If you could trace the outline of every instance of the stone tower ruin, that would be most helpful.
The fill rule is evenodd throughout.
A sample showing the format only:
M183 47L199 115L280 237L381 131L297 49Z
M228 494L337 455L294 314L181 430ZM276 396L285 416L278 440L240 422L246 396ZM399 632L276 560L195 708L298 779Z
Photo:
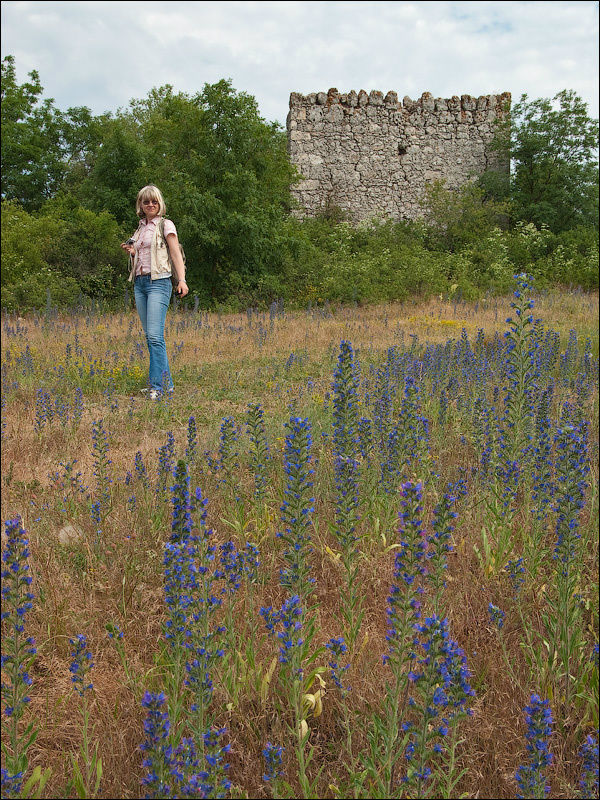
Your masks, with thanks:
M291 93L287 120L288 152L303 178L292 190L304 213L310 216L338 206L354 224L372 218L414 219L422 214L424 187L435 180L444 179L448 188L457 188L490 168L508 172L509 164L500 160L490 146L494 133L494 121L509 112L511 93L475 97L464 95L441 100L425 92L417 102L405 97L400 103L395 92L364 91L341 94L333 88L328 91L304 95Z

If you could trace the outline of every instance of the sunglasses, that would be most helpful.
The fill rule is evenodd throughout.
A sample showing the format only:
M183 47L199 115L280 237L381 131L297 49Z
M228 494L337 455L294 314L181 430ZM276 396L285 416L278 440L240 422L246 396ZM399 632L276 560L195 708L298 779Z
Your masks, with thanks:
M154 200L143 200L142 203L142 205L158 205L158 201Z

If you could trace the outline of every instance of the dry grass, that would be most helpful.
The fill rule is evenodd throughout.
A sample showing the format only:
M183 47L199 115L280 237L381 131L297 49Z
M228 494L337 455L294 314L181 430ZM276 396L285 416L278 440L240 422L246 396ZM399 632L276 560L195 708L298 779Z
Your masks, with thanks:
M351 340L364 370L391 347L407 348L416 334L419 343L438 343L460 338L463 326L472 340L481 328L487 341L505 330L511 298L501 298L473 307L434 300L372 307L266 315L200 315L201 324L190 325L190 316L170 310L166 336L177 391L169 406L148 403L136 392L145 380L146 354L135 350L142 337L134 312L106 317L34 319L3 319L3 380L5 433L2 449L2 520L20 515L29 534L36 601L26 629L37 641L38 655L32 667L32 702L26 716L35 720L39 733L29 763L53 770L44 797L66 797L70 754L78 750L81 732L69 671L69 637L85 632L94 656L92 719L104 770L101 797L140 797L142 722L140 695L144 689L160 690L160 666L156 660L163 634L162 545L169 535L169 509L139 495L136 511L128 511L125 478L138 450L152 472L168 431L173 431L178 457L185 451L188 418L195 415L200 453L216 450L221 419L229 414L242 424L248 402L261 402L277 467L270 490L268 522L259 524L250 514L243 536L260 542L263 580L251 609L245 596L237 597L236 616L243 632L260 605L281 602L282 592L277 582L280 546L274 535L278 528L283 480L280 467L285 421L293 413L310 417L320 468L313 540L319 645L339 634L340 568L327 550L336 547L326 526L333 516L327 477L329 452L319 433L330 428L330 411L325 408L341 339ZM446 611L454 637L466 651L477 694L473 717L463 724L459 763L468 769L458 788L461 796L505 798L515 795L514 773L524 756L523 708L532 690L529 671L519 651L519 630L504 576L485 578L472 547L480 538L478 514L468 503L457 521L455 551L449 559ZM254 643L257 665L234 707L217 677L214 706L218 723L227 726L234 797L266 797L260 753L266 742L285 740L284 692L276 681L265 703L256 691L274 652L261 627ZM386 598L392 581L393 553L383 545L393 541L394 525L387 530L364 529L366 558L362 560L360 577L364 592L363 644L352 663L350 704L358 717L354 742L357 753L366 746L366 721L379 705L385 685ZM49 476L74 458L86 486L94 487L91 421L101 419L110 435L112 506L98 539L84 495L63 496ZM535 316L560 334L563 348L571 328L598 353L598 297L579 294L550 294L536 299ZM324 765L318 796L336 796L330 786L344 785L345 767L338 700L329 686L322 716L311 725L316 766ZM577 779L576 749L590 720L572 717L554 737L555 763L550 773L551 797L568 797ZM191 478L208 499L208 522L219 544L233 537L231 504L201 455ZM35 432L35 393L39 387L71 401L81 379L86 407L79 428L54 422ZM442 480L471 465L468 448L460 446L458 428L441 437L432 427ZM488 624L487 605L491 600L507 611L507 641L522 690L507 676L497 635ZM111 620L123 627L130 674L136 676L137 687L130 685L104 627ZM80 379L74 362L98 359L100 373ZM68 522L76 526L80 539L61 545L58 534ZM590 408L592 441L598 443L598 395ZM112 401L103 395L111 369L117 386ZM588 575L597 570L597 545L588 552ZM238 480L250 496L251 476L243 469ZM30 348L33 370L22 366L26 345ZM588 594L593 603L598 584L590 581ZM586 509L586 525L594 525L593 510ZM84 353L75 358L76 341Z

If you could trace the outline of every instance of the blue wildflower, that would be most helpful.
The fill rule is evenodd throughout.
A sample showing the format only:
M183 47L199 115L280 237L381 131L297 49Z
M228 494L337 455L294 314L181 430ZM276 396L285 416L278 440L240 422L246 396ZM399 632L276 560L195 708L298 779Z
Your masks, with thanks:
M25 618L33 606L34 595L30 590L32 582L28 560L30 555L28 538L19 517L5 521L5 526L7 541L2 553L2 587L1 591L2 601L1 617L3 626L1 665L11 682L2 681L1 692L5 706L4 715L12 718L15 726L30 700L27 691L32 682L27 670L27 665L31 656L36 654L34 638L25 636Z
M170 797L171 788L167 780L173 761L172 750L167 741L170 731L170 724L168 712L162 710L166 703L166 699L164 693L152 694L146 691L141 702L142 706L147 709L147 716L144 723L145 740L139 749L146 754L142 764L148 771L142 780L142 785L148 789L147 798L162 797Z
M549 750L548 742L552 732L553 719L548 700L543 700L535 693L531 695L529 706L525 707L527 729L526 738L528 743L526 749L530 755L528 763L519 767L515 776L521 793L517 797L524 798L535 798L547 796L550 788L546 785L544 772L546 767L552 763L552 755Z
M312 495L311 438L310 425L307 419L292 417L285 427L288 431L285 441L284 468L287 479L283 503L281 507L281 518L286 530L277 534L287 545L284 556L288 566L280 571L280 581L281 585L305 598L311 593L314 580L310 576L310 566L308 557L312 551L309 530L314 509L314 499Z
M501 609L490 602L488 606L488 611L491 621L499 630L504 626L505 614Z
M343 694L350 691L350 687L343 684L343 675L350 667L349 663L342 667L339 663L340 658L346 655L348 650L343 637L341 636L336 638L332 638L325 644L330 653L330 660L328 664L330 668L330 674L334 684Z
M515 595L518 595L525 581L525 574L526 572L523 561L524 561L523 556L515 560L509 560L506 567L513 589Z
M597 738L589 733L579 751L579 757L583 760L582 771L582 776L579 783L581 791L582 797L589 798L597 797L599 788L599 750Z
M91 652L87 648L87 639L85 635L79 634L75 638L70 640L70 644L74 648L71 654L73 659L69 669L72 674L71 680L75 690L82 698L86 691L93 688L93 684L88 682L88 674L94 665Z
M283 775L282 764L284 748L268 742L262 753L265 760L265 772L262 779L266 782L274 781Z
M20 771L12 775L5 768L1 768L1 794L2 798L15 798L20 797L23 783L24 772Z

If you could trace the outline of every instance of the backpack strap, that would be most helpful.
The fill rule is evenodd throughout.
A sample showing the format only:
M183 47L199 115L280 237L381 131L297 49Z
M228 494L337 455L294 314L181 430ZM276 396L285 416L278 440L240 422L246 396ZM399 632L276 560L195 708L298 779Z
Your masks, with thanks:
M161 217L159 224L159 231L166 248L167 253L167 257L171 268L171 281L174 287L178 286L179 279L169 248L164 231L165 218Z

